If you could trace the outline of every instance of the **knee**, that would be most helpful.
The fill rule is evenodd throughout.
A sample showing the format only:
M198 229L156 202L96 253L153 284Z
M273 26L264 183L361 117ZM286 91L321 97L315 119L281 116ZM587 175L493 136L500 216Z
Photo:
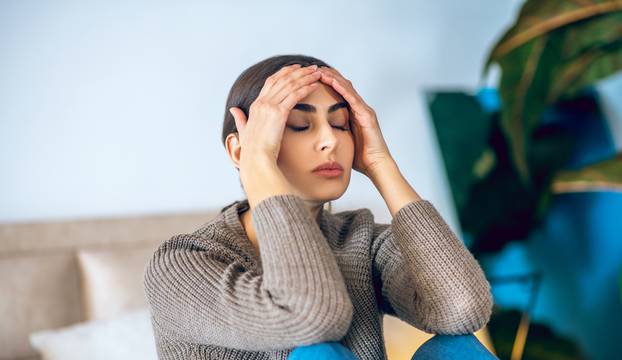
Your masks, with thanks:
M349 349L338 342L334 341L330 342L325 342L297 347L291 352L287 359L292 360L319 359L342 360L358 360Z
M473 334L457 335L443 335L437 334L421 345L413 355L412 360L458 359L471 360L481 359L482 360L497 359Z

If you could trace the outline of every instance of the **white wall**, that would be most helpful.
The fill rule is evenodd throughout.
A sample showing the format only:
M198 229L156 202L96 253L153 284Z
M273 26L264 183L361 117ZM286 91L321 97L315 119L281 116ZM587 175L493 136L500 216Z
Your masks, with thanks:
M376 111L390 149L410 183L424 197L432 200L454 229L457 224L431 123L420 91L435 86L476 88L488 49L514 17L520 1L481 0L464 2L450 0L381 2L361 1L336 2L322 0L298 6L286 1L190 2L70 2L2 1L0 9L0 222L111 216L206 209L221 206L242 196L237 175L219 140L228 89L240 72L261 59L277 54L300 53L319 57L341 71ZM354 172L349 190L334 205L337 210L364 207L372 209L379 221L391 221L387 207L369 180Z
M620 72L603 80L598 83L597 87L600 97L600 104L603 110L606 121L607 120L617 152L622 152L622 72Z

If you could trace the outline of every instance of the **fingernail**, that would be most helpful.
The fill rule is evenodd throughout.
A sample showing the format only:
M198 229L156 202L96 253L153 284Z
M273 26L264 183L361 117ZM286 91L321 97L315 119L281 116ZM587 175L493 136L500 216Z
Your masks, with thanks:
M229 111L232 116L234 116L232 109L234 108L229 108Z

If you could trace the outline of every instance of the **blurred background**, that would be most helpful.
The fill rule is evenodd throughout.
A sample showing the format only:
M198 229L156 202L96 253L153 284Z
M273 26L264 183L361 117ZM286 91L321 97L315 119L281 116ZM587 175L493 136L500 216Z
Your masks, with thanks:
M265 2L164 1L10 1L0 1L0 359L75 358L114 337L141 342L140 357L153 359L152 342L145 334L148 328L137 286L144 262L154 246L174 233L195 229L223 206L243 197L237 174L220 141L226 96L236 77L250 65L276 54L307 54L323 60L340 71L376 111L384 136L403 174L422 197L430 200L478 259L492 284L496 310L481 339L502 359L616 359L622 349L622 160L622 56L622 6L619 1L515 1L505 0L372 2L368 1ZM349 190L332 204L334 212L363 207L371 209L378 222L391 222L390 213L378 192L364 175L353 172ZM385 319L388 359L407 359L427 335L396 319Z

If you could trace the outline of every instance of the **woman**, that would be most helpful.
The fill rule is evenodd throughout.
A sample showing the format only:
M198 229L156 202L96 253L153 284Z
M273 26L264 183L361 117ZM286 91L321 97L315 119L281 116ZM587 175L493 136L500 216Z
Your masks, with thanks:
M437 334L414 354L415 359L448 358L455 351L459 358L494 358L471 334L488 323L492 308L491 289L477 261L453 233L430 202L419 197L402 176L382 136L374 110L367 105L346 78L321 60L299 54L270 57L248 68L236 80L228 97L221 141L238 172L247 198L222 208L218 215L192 233L173 236L156 250L145 270L145 287L160 359L386 359L382 333L382 315L391 314L426 332ZM371 211L365 208L333 214L323 206L342 195L348 186L352 168L367 176L377 188L393 216L391 224L376 224Z

